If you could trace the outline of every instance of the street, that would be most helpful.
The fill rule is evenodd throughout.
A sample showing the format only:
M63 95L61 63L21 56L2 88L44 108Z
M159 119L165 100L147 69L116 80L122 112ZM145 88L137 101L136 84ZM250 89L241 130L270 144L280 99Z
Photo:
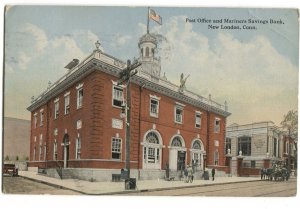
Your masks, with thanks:
M33 181L20 177L14 177L4 176L3 179L3 188L2 186L3 191L2 192L6 194L43 194L64 195L77 195L81 193L79 193L74 191L63 189L62 189Z
M296 178L292 178L288 181L283 182L279 181L278 182L272 181L259 181L251 182L237 183L218 185L213 185L200 187L187 188L167 190L157 191L130 193L124 195L154 196L212 196L235 197L288 197L295 196L297 191L297 182Z
M257 181L247 182L231 183L211 185L206 185L200 186L194 185L194 187L178 189L153 189L156 191L147 191L147 189L139 191L129 191L128 193L120 194L115 195L146 196L207 196L214 197L212 196L235 197L291 197L296 195L297 189L297 182L296 178L292 178L288 181L277 181L279 182L271 181ZM81 193L70 190L52 186L41 183L34 181L21 177L12 177L4 176L3 179L3 193L8 194L42 194L65 195L77 195ZM193 186L193 183L189 184L186 184L186 186Z

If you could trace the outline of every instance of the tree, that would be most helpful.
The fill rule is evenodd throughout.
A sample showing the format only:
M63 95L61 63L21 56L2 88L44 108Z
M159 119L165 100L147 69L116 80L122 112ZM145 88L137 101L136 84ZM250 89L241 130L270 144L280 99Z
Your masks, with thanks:
M295 165L297 165L297 150L298 132L298 112L293 110L290 110L285 116L284 114L284 119L281 123L283 129L287 131L288 141L289 146L288 161L288 169L290 172L291 155L290 142L292 141L294 145L295 149Z

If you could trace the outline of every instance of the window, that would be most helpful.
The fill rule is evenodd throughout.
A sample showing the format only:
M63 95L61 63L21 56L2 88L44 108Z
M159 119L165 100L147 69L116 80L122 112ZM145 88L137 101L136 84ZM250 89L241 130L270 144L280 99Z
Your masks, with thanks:
M81 140L82 139L78 138L76 140L76 154L75 158L78 159L82 158L81 157Z
M113 106L120 107L121 107L121 106L123 102L123 88L118 86L115 86L114 84L113 89Z
M225 152L226 154L230 154L231 152L231 138L226 138L225 141Z
M55 138L53 148L53 160L57 160L57 143Z
M68 94L66 94L64 98L64 114L66 115L70 113L70 95Z
M201 113L200 112L196 112L195 115L195 127L197 128L201 128Z
M43 140L43 136L44 135L40 134L40 138L39 147L39 161L41 161L42 157L42 150Z
M214 131L215 133L219 133L220 131L220 119L219 118L215 118L215 122Z
M46 149L47 151L46 146L46 142L44 145L44 161L46 161Z
M150 99L150 116L157 117L158 117L159 107L159 101L155 99Z
M286 141L285 152L288 153L289 153L289 143L290 142Z
M201 150L201 146L200 141L195 141L192 146L192 149L197 150L199 150L195 152L194 150L192 153L192 164L197 166L201 164L201 156L199 151Z
M146 141L145 139L146 145L144 148L144 161L147 163L152 164L159 163L160 161L160 148L158 147L159 143L159 139L157 134L155 132L151 131L146 136Z
M239 151L242 151L242 155L247 156L251 156L251 137L245 136L241 137L239 137L238 140L238 148L237 153L239 153Z
M278 151L277 146L277 139L275 138L273 138L273 156L277 157L278 154L277 149Z
M81 88L80 87L77 91L77 109L81 108L83 104L83 89Z
M44 112L42 110L40 113L40 126L44 125L43 124L44 116Z
M34 145L33 155L33 159L35 162L36 158L36 145Z
M217 149L214 153L214 165L219 165L219 153Z
M255 168L256 166L256 161L252 160L251 163L251 168Z
M201 150L201 146L199 141L195 141L193 144L193 149L196 149Z
M121 159L121 139L119 138L112 138L112 159Z
M182 147L182 143L180 138L181 137L178 136L174 137L174 138L172 142L171 146L178 147Z
M34 128L38 127L37 126L37 113L35 113L34 116Z
M59 115L59 100L55 100L54 105L54 118L57 119Z
M146 47L146 52L145 56L148 57L149 57L149 47Z
M175 122L178 123L182 123L183 119L183 108L178 106L176 106L175 109Z

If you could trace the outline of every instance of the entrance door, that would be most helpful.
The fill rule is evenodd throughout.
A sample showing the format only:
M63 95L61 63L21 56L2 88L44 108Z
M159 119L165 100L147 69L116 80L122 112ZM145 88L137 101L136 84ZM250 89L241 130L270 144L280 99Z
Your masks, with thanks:
M65 146L63 147L64 157L64 168L67 168L68 167L69 155L69 146Z
M180 170L184 170L185 168L186 152L184 151L178 151L178 155L177 168L178 172Z

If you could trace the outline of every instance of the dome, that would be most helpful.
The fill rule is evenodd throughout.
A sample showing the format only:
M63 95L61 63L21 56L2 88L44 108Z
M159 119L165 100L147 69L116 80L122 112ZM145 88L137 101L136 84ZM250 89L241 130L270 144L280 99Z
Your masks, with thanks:
M151 42L156 45L157 45L157 41L155 36L148 33L144 35L140 38L139 43L138 45L140 46L141 44L147 42Z

